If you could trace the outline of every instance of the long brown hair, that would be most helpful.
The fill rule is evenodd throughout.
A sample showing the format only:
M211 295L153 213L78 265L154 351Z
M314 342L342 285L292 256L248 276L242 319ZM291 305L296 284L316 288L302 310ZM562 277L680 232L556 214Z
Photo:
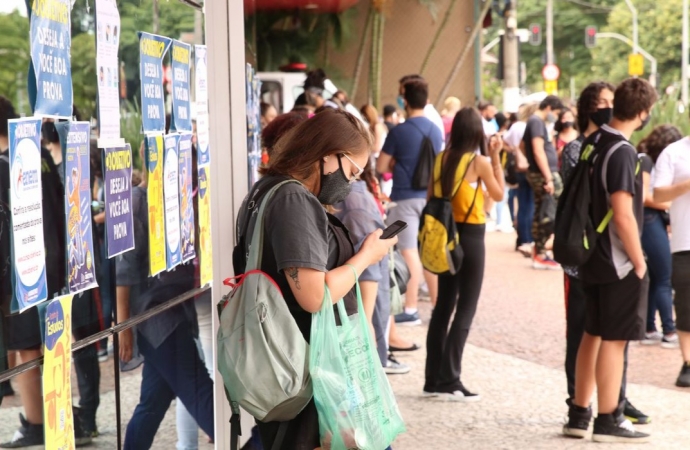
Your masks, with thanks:
M378 125L378 113L375 107L371 104L367 104L360 107L360 112L369 125L369 130L375 137L376 128L377 123Z
M275 146L273 154L268 166L260 171L264 175L293 175L302 180L308 179L318 168L317 163L326 156L338 153L358 156L363 153L370 152L373 146L373 140L369 132L359 120L346 111L332 108L327 108L314 116L298 125L282 137Z
M669 124L665 125L660 125L654 128L652 132L637 145L639 153L646 153L652 160L655 164L662 151L671 144L679 140L683 137L679 129L672 125Z
M459 164L463 155L467 153L479 150L482 155L487 155L486 145L487 145L482 123L482 119L479 113L476 109L469 107L464 107L456 115L453 121L450 138L450 142L445 152L446 153L441 178L442 192L444 196L451 197L455 189L456 183L455 175Z

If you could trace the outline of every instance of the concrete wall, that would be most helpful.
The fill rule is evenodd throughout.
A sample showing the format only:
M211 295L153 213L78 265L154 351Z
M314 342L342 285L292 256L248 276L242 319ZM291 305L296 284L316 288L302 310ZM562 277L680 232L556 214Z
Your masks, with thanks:
M398 79L403 75L420 72L423 61L447 10L451 0L437 0L438 10L437 20L434 21L428 9L420 4L418 0L396 0L388 1L391 5L385 20L382 71L382 104L394 104L398 93ZM431 102L437 103L439 94L470 35L474 20L474 0L457 0L454 11L439 40L423 75L430 84ZM330 50L330 63L351 80L355 70L360 44L365 28L367 14L372 0L361 0L357 7L357 18L352 40L349 44L346 52ZM458 75L447 94L459 97L464 105L474 104L476 98L475 81L475 53L473 48L468 55ZM365 57L359 84L353 102L358 107L367 102L369 89L369 71L370 39L365 46Z

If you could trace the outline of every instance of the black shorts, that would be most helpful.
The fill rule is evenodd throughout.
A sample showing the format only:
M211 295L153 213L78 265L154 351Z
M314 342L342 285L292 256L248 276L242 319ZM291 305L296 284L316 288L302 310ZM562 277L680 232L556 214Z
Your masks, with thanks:
M8 350L33 350L40 349L42 345L41 329L37 306L32 308L20 314L16 314L4 317L6 329L7 345Z
M587 298L585 330L589 335L600 336L603 340L612 341L631 341L644 339L646 326L649 280L648 274L642 280L632 270L624 279L608 284L585 285L585 291Z
M672 254L672 285L675 292L674 301L674 307L676 315L676 327L679 331L690 332L690 251L685 251Z

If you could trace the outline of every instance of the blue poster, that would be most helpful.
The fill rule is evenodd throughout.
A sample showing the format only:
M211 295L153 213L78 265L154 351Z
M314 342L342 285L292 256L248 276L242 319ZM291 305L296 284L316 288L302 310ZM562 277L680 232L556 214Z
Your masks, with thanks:
M42 195L40 135L41 119L27 118L8 121L9 129L10 200L12 232L11 237L12 249L13 287L18 309L22 311L47 299L48 292L46 277L45 252L43 226Z
M165 150L163 169L163 187L165 218L166 248L166 266L168 271L171 270L181 262L181 257L180 214L179 191L179 169L178 152L179 134L171 134L165 136L164 148Z
M104 149L104 181L106 218L105 218L107 250L108 259L133 249L135 247L132 210L132 188L131 184L132 174L132 152L129 144L123 147L109 148Z
M63 151L65 200L67 277L69 293L75 293L96 287L95 265L93 248L91 204L90 163L90 122L62 122L55 125L59 133Z
M31 9L30 29L31 49L31 59L33 70L29 72L29 80L28 85L31 92L30 98L36 100L32 105L34 114L39 115L65 117L71 117L73 97L70 58L71 36L71 22L70 17L71 5L70 0L34 0Z
M162 60L172 41L168 38L143 32L139 32L140 52L141 105L143 132L165 132L165 111Z
M194 209L192 179L192 133L181 133L179 140L179 179L181 242L181 254L182 262L187 262L195 257L195 230Z
M173 39L172 46L172 129L180 132L185 131L192 131L191 111L190 102L190 75L191 53L191 46Z

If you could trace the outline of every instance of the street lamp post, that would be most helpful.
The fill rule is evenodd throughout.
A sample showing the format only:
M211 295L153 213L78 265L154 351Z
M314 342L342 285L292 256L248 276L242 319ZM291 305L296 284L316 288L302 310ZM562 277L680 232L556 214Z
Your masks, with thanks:
M658 65L657 60L653 56L643 49L638 47L637 52L640 54L651 63L650 83L652 83L656 88L656 81L657 77ZM605 32L601 32L596 34L596 39L603 38L611 38L619 40L625 43L634 48L634 42L625 36L617 33Z

